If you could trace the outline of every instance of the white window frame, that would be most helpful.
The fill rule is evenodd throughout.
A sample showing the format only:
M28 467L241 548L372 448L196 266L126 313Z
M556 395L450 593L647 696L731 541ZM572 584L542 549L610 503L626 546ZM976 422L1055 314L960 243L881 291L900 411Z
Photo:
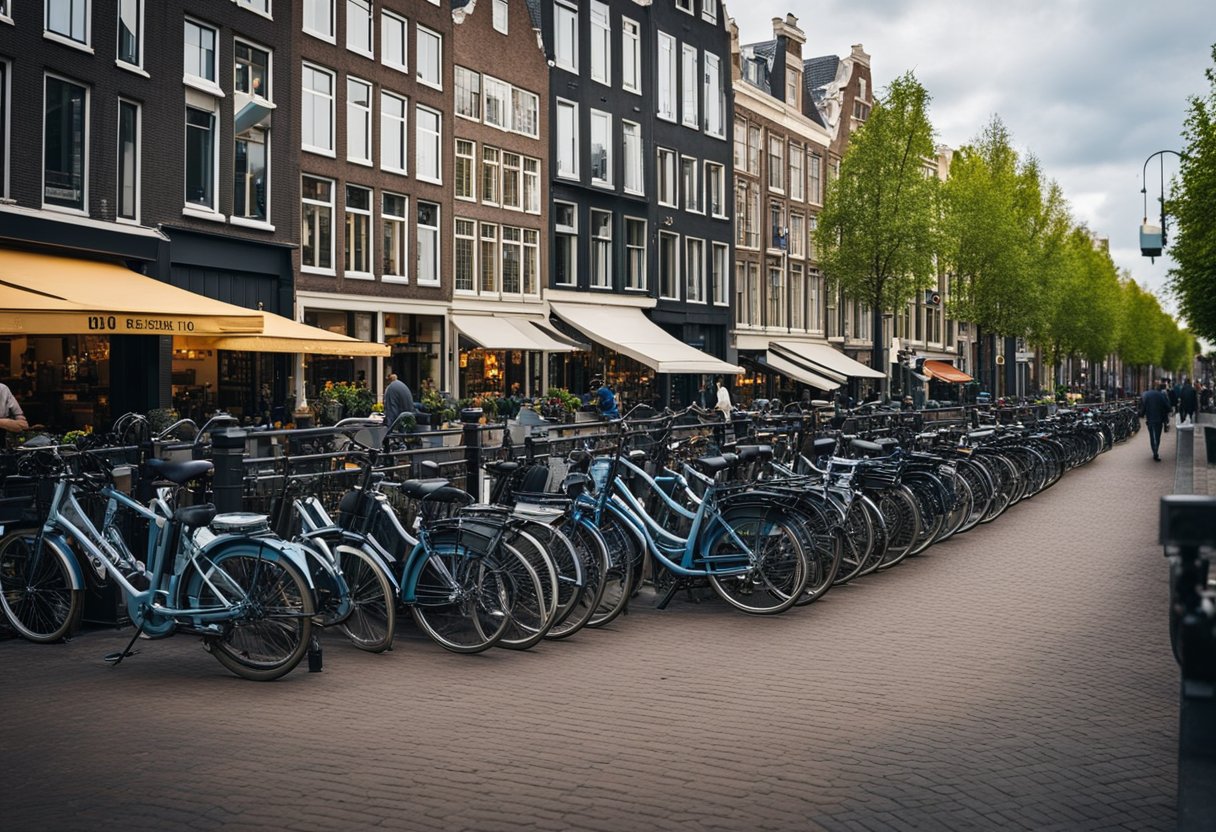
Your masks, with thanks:
M500 159L500 183L501 205L504 209L519 211L523 211L523 186L522 179L523 159L522 155L511 151L503 150ZM508 200L508 179L513 177L515 184L515 201Z
M613 188L614 168L612 118L610 113L592 109L590 113L588 155L589 153L589 171L592 185L599 187ZM595 168L592 157L598 133L602 133L604 152L604 167L605 175L601 177L596 175Z
M648 288L647 235L647 219L625 215L623 219L625 262L624 266L626 291L646 292ZM631 224L641 224L641 246L631 244L629 232ZM632 267L635 261L633 254L640 252L637 262L640 267L640 281L636 286L633 280Z
M788 187L790 200L801 202L805 201L805 184L806 176L804 167L805 151L803 145L790 141L787 151L787 163L789 167L789 182Z
M320 39L331 44L336 44L336 23L335 0L304 0L301 13L302 31L307 34ZM310 17L315 24L317 18L315 12L328 8L328 30L310 26Z
M420 254L422 250L420 236L424 228L434 234L434 244L433 248L435 261L434 278L423 278L420 274L416 275L416 283L421 286L439 286L441 282L442 268L442 258L440 230L442 226L442 205L428 200L417 200L417 210L421 210L423 204L434 206L435 210L435 224L424 226L419 222L416 227L416 235L418 246L417 250Z
M622 119L621 123L623 158L623 190L627 193L644 196L645 188L644 154L641 127L638 123Z
M718 0L702 0L702 15L703 19L711 23L717 23L718 15Z
M730 253L729 244L721 242L711 242L709 277L712 284L711 292L712 296L711 301L714 306L729 306L731 293L729 284L731 271L730 264Z
M580 177L579 109L578 103L558 98L554 124L556 156L554 173L559 178L577 181ZM563 140L561 131L562 113L568 110L571 114L571 123L572 135ZM568 158L563 158L563 152L568 153Z
M694 15L694 0L676 0L675 3L676 8L690 15Z
M553 204L554 230L555 235L554 250L555 261L552 268L555 286L578 286L578 204L571 203L555 200ZM569 241L568 249L570 257L567 282L558 282L556 278L558 273L557 262L560 252L559 239L564 239ZM561 225L559 218L560 213L559 206L563 208L569 208L573 221L573 225Z
M409 272L410 237L409 233L410 199L408 195L382 191L380 203L381 229L380 239L381 243L381 262L380 266L381 280L386 283L409 284ZM400 225L400 237L403 250L400 254L400 273L389 272L383 261L387 255L389 247L385 241L385 231L389 222ZM385 206L387 197L398 198L404 200L404 213L400 215L389 213Z
M373 271L375 260L374 234L373 219L375 190L370 187L346 183L344 187L344 215L366 217L366 260L367 270L350 268L354 249L351 243L351 225L348 220L344 225L344 256L343 273L346 278L369 280L374 279ZM351 207L349 198L351 189L366 192L368 207L364 209Z
M666 300L680 300L682 247L680 243L680 235L672 232L659 231L657 248L658 258L658 277L660 298ZM672 267L671 282L676 294L663 294L666 288L663 284L663 253L664 247L663 243L665 238L671 239L675 257Z
M189 17L185 17L183 24L183 83L197 88L212 95L224 97L218 81L219 77L218 70L220 51L219 28ZM211 60L211 67L212 79L186 72L184 67L185 55L185 25L192 25L200 29L210 31L213 36L213 52Z
M492 25L495 31L505 35L509 34L509 9L507 0L493 0L492 9Z
M481 79L483 120L486 125L505 131L511 131L513 114L511 84L489 75L483 74ZM497 110L497 116L492 119L491 110Z
M0 21L12 25L13 23L11 15L11 9L13 0L8 0L0 9Z
M705 209L708 214L717 219L729 219L729 212L727 206L727 197L725 179L725 166L721 163L706 161L704 176Z
M523 230L517 226L502 225L500 229L499 254L500 258L499 273L499 286L501 294L513 298L521 298L523 294ZM518 271L516 277L519 286L513 290L507 287L507 276L508 255L511 250L515 252Z
M474 296L478 293L479 285L478 252L480 243L478 235L477 221L458 216L453 219L453 291L456 296ZM470 271L471 287L463 288L458 285L458 272L457 265L460 259L457 253L459 244L462 240L467 241L471 256ZM460 233L462 224L472 230L467 233Z
M705 239L693 237L684 237L685 254L683 271L685 275L685 301L689 303L705 303L707 298L706 293L706 254ZM695 256L693 250L694 246L698 249Z
M678 61L676 53L676 38L659 30L657 37L657 58L655 72L656 91L655 96L657 117L666 121L677 122L677 88Z
M43 5L44 14L43 19L44 23L43 38L93 54L93 50L91 46L91 34L92 0L44 0ZM51 12L52 3L67 3L69 11L69 30L66 34L50 28ZM84 27L83 40L76 38L73 34L71 21L73 9L77 8L80 4L84 6L83 23ZM12 23L11 8L7 20Z
M540 233L537 229L525 228L522 231L523 244L521 266L521 292L526 297L539 297L541 276L540 269Z
M478 122L482 120L484 109L483 105L482 84L481 73L457 64L454 68L454 114L458 117ZM461 107L461 97L467 86L468 95L472 103L471 111L465 112ZM476 88L462 84L462 80L476 81Z
M116 35L116 66L147 77L147 73L143 70L144 60L144 45L145 37L144 18L145 4L144 0L132 0L136 5L136 24L137 28L136 37L136 58L134 62L124 60L119 54L118 39ZM121 33L122 25L122 6L123 0L118 0L116 11L116 33ZM0 19L5 19L1 15Z
M477 157L477 143L471 140L456 137L454 147L454 157L456 165L453 187L454 199L476 203L479 183ZM467 161L468 165L468 191L463 195L460 191L461 177L458 172L462 160ZM461 153L461 144L468 145L469 153Z
M695 157L681 156L680 161L680 191L684 210L691 213L704 214L703 195L700 179L700 165Z
M336 128L336 89L337 73L325 67L305 61L303 65L302 76L306 70L329 77L330 83L330 91L328 95L314 90L304 85L302 77L301 92L301 109L302 117L307 114L309 108L305 103L310 95L324 103L328 98L329 126L328 146L309 144L303 135L306 131L302 128L301 141L301 150L329 157L336 158L335 140Z
M658 147L656 153L656 195L659 206L678 208L679 192L679 170L678 155L674 150Z
M303 227L306 215L303 205L307 204L329 209L329 247L328 252L329 266L311 265L304 261L305 245L303 231L301 233L300 254L301 258L301 272L333 276L337 274L334 266L335 252L334 226L336 219L336 197L335 193L337 186L335 180L324 177L303 174L301 178L301 222ZM328 202L323 202L319 200L303 196L303 190L302 186L304 177L328 183L330 187L330 197ZM318 226L317 232L318 240L320 235Z
M380 17L380 35L381 63L385 66L399 71L408 74L409 38L409 23L408 18L383 8ZM399 26L401 37L400 54L391 54L395 50L390 50L387 38L390 32Z
M605 211L592 208L589 214L589 288L594 289L611 289L614 268L613 251L614 215L612 211ZM608 217L606 236L598 236L597 231L596 215ZM602 266L602 273L597 281L597 264ZM601 252L605 255L601 258L597 255Z
M416 26L415 75L418 83L442 91L443 53L443 38L441 34L423 26ZM428 65L426 60L429 50L423 47L424 38L433 38L436 45L435 60L433 66ZM432 79L432 69L435 75Z
M477 257L478 264L476 285L478 294L485 296L501 294L501 255L499 229L498 224L489 222L478 222ZM487 276L490 280L487 286Z
M372 130L372 113L375 101L374 94L374 85L370 82L351 75L346 75L346 157L348 162L368 166L372 166L374 153ZM361 86L366 89L366 106L358 105L352 93L352 86ZM364 138L364 148L358 148L352 131L361 119Z
M271 0L235 0L238 5L256 14L273 20Z
M808 185L807 199L810 203L816 205L822 205L823 183L823 172L824 168L823 157L816 152L810 151L807 165Z
M435 184L442 184L442 136L443 132L442 113L431 108L417 105L415 109L415 176L418 180ZM426 144L433 144L435 152L435 169L434 176L425 171L418 155ZM436 127L434 131L424 129L422 113L434 116Z
M204 218L224 219L219 210L220 200L220 143L222 132L220 122L220 110L218 101L212 100L212 108L208 109L201 101L193 101L188 100L186 110L196 110L200 112L209 112L211 116L212 146L212 181L211 185L212 205L208 206L188 201L184 198L187 166L189 162L187 149L189 132L183 119L183 152L182 156L183 168L183 213Z
M116 176L115 222L124 223L139 224L141 211L141 192L142 188L141 175L142 151L142 106L139 102L120 96L118 100L118 116L116 128L117 141L115 170ZM122 120L121 116L123 105L133 107L135 112L134 135L134 158L132 162L134 169L132 198L134 203L133 216L125 217L121 215L122 199L121 194L123 186L121 173L123 165L121 158L122 150Z
M621 59L622 67L622 87L625 91L641 95L641 48L640 27L637 21L623 16L621 20L622 33Z
M609 5L599 0L590 0L590 80L609 86L612 82L611 62L611 11Z
M768 167L768 191L785 194L785 180L786 176L785 159L786 143L782 137L770 133L768 137L767 155ZM774 177L779 178L779 184L774 184Z
M381 88L380 93L380 166L382 170L408 176L409 142L408 121L409 99L404 96ZM387 140L391 129L395 132L394 138L400 141L400 157L395 159L388 159L390 144ZM388 113L385 103L388 98L401 103L401 113L399 117Z
M563 0L554 0L554 60L557 67L577 74L579 64L578 43L579 27L577 6Z
M704 66L703 70L704 76L703 92L704 102L704 132L709 136L725 140L727 136L726 123L727 108L721 68L721 60L717 54L705 50L703 54Z
M11 145L11 84L12 66L9 61L0 59L0 139L3 143L0 148L0 197L8 198L10 193Z
M690 44L684 43L681 50L681 63L680 67L681 81L680 85L681 121L683 125L695 130L700 129L698 96L699 92L698 49Z
M522 177L522 192L524 209L526 213L537 215L541 214L542 192L541 177L542 165L541 160L537 158L524 156L523 160Z
M480 158L480 176L477 187L478 198L482 204L498 207L500 203L501 193L501 158L502 152L499 148L490 146L483 143Z
M372 0L345 0L346 6L346 17L345 21L346 37L346 49L374 60L375 36L375 20L374 9ZM352 11L359 12L366 9L367 35L365 43L352 43L355 32L351 24L352 18ZM364 15L360 14L358 19L362 19Z
M512 87L512 118L511 129L515 133L533 138L539 138L539 97L536 93L517 87Z
M800 212L791 211L788 215L788 221L787 250L790 257L802 259L806 256L805 248L806 238L806 223L805 216Z
M233 150L235 159L235 146L237 142L244 140L252 144L259 144L254 141L255 134L260 132L260 144L264 147L265 159L264 189L265 207L265 218L247 217L237 213L235 195L233 202L233 212L230 218L232 224L273 231L275 227L271 224L272 182L272 132L269 117L259 124L233 136ZM255 94L251 92L243 93L270 103L273 99L273 88L269 83L273 76L273 50L258 43L241 37L233 39L234 51L238 45L254 50L265 53L266 57L265 67L267 84ZM237 86L234 79L233 88L235 93ZM235 161L233 181L235 189ZM261 14L257 9L251 9L254 13Z

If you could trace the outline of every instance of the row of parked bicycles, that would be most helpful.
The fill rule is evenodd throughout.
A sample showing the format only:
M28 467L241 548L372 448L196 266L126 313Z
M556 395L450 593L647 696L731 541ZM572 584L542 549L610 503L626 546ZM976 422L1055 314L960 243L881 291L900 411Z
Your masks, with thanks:
M119 591L136 632L126 648L105 658L116 665L132 653L137 639L193 633L230 672L253 680L274 680L292 671L315 645L316 628L335 628L360 649L378 653L392 648L398 616L408 611L419 629L448 651L473 654L494 647L522 650L615 621L648 582L664 608L683 590L696 598L708 591L742 612L771 615L813 602L833 587L894 566L934 544L996 519L1014 503L1031 498L1139 429L1134 409L1116 405L1058 414L1030 425L949 426L926 430L899 423L854 434L824 429L809 418L758 417L745 435L729 437L698 410L625 418L609 434L565 450L487 462L491 499L483 504L421 464L402 480L383 441L366 427L348 432L338 465L358 478L333 505L309 490L309 476L285 476L271 513L219 512L205 498L213 463L205 459L168 462L151 455L156 441L185 427L199 440L208 433L183 422L152 438L143 417L129 415L116 422L113 433L78 446L28 449L16 453L4 494L27 488L33 494L0 536L0 608L12 629L33 642L69 639L81 621L84 591L92 583L110 584Z

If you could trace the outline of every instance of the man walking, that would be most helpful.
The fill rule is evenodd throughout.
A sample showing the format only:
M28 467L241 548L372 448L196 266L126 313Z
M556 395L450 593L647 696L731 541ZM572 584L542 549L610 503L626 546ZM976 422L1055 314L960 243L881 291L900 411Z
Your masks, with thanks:
M390 371L386 377L389 382L384 393L384 410L385 424L389 429L390 433L394 431L398 418L404 414L414 414L415 406L411 389L395 374Z
M1193 380L1187 380L1182 385L1179 397L1180 419L1180 424L1186 422L1189 416L1191 427L1193 427L1198 410L1198 391L1195 389Z
M1153 458L1156 462L1161 460L1158 452L1163 425L1167 422L1171 411L1169 398L1167 392L1167 385L1163 382L1158 390L1151 390L1143 394L1141 402L1141 409L1147 424Z

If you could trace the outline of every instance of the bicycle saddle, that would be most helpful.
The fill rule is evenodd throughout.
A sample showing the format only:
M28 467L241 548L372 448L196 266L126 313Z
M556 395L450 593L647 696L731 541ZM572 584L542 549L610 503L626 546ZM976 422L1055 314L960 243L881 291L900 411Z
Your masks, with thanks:
M836 445L836 440L831 438L823 437L825 438L818 438L813 441L813 451L815 457L830 455L834 452Z
M180 485L213 472L213 463L207 460L195 460L183 462L171 462L154 458L147 460L146 464L149 470L158 476L175 484Z
M988 429L974 430L967 433L968 439L977 440L984 439L989 437L996 433L994 429L990 428Z
M180 523L188 529L192 529L209 525L216 515L217 510L215 505L209 503L195 506L178 507L174 512L173 520ZM184 463L186 465L197 463Z
M773 449L771 445L765 444L756 444L752 445L738 445L736 449L738 454L738 460L741 462L748 462L754 460L767 461L771 459L773 455Z
M487 472L494 474L504 474L512 472L516 470L520 467L520 463L514 461L502 460L495 460L484 463L484 467Z
M450 485L450 481L442 478L432 478L428 479L411 479L403 481L400 488L401 492L414 499L420 500L430 497L436 492Z
M871 456L880 454L883 450L882 446L874 442L860 439L852 439L849 446L852 451L863 456Z
M714 456L704 457L693 460L693 464L704 472L711 475L726 469L734 462L734 459L729 459L724 456Z
M432 503L454 503L462 505L469 505L473 499L466 491L447 485L447 481L442 481L441 485L430 488L423 498L424 501ZM503 512L495 507L486 507L491 509Z
M875 444L881 448L881 455L886 456L890 455L899 445L899 441L893 437L884 437L875 441Z

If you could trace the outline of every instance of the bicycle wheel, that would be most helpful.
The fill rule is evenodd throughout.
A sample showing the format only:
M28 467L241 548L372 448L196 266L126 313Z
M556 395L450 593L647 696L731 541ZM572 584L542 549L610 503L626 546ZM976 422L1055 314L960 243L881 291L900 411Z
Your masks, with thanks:
M610 565L608 550L603 538L594 526L577 522L568 518L558 527L571 543L581 563L583 585L576 599L563 618L559 619L545 636L550 639L560 639L569 637L584 627L598 608L604 592L604 577Z
M599 530L608 550L609 558L602 580L603 586L600 600L594 613L585 625L594 628L602 627L615 619L624 609L629 599L634 580L635 564L641 560L640 545L632 533L625 526L626 521L607 511L601 519Z
M841 522L843 547L841 563L834 580L835 584L842 585L860 575L866 564L873 542L873 531L869 515L859 501L854 500L846 507L841 505L844 516Z
M271 557L262 551L241 549L201 556L202 567L194 569L186 585L186 606L202 609L232 608L234 617L221 623L222 635L204 637L205 646L223 666L238 676L257 681L270 681L284 676L296 667L307 652L312 632L313 598L305 576L284 556Z
M71 635L78 625L83 611L82 591L74 589L69 558L75 557L57 543L44 539L38 544L40 536L37 530L25 529L11 532L0 539L0 606L11 627L27 640L42 643L54 642Z
M393 586L378 559L355 547L343 546L338 549L339 561L351 595L352 609L350 615L339 625L339 629L361 650L378 653L390 649L394 639L397 597Z
M445 649L459 653L477 653L494 646L509 624L508 612L512 603L513 588L507 576L497 565L478 553L435 547L427 554L413 587L414 600L411 612L417 624L431 639Z
M902 561L914 547L920 535L920 513L918 509L916 498L907 486L900 484L884 490L880 495L879 504L887 526L889 542L886 556L879 569L886 569Z
M831 589L841 562L843 546L834 509L822 505L818 501L808 497L798 503L793 516L799 517L799 539L808 562L808 578L805 588L796 602L798 607L819 599Z
M772 614L782 612L795 604L804 591L808 578L806 558L800 543L796 519L787 518L782 511L734 511L723 516L716 532L704 550L710 584L723 600L740 610L754 614Z
M539 643L552 625L554 609L552 592L548 574L541 574L548 567L535 551L528 551L534 543L527 536L516 534L509 542L505 539L487 556L503 574L508 591L503 594L508 623L495 646L515 650L529 649Z

